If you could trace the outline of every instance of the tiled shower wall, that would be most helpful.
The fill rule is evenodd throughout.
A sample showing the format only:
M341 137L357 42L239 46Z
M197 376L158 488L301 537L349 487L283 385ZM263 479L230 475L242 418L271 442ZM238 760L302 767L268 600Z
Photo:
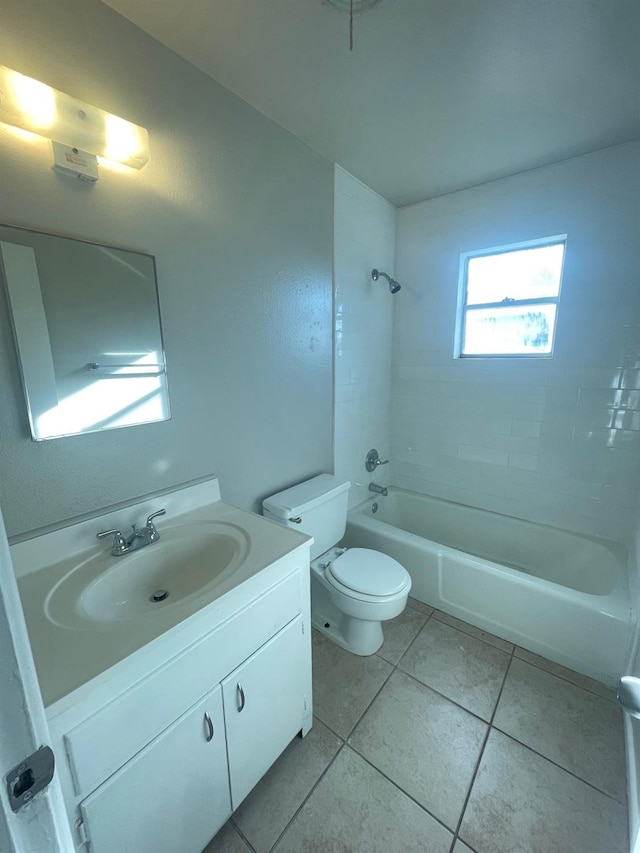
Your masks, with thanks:
M373 474L367 474L364 463L367 451L374 446L383 458L389 458L391 447L391 360L393 299L384 281L372 282L371 269L378 268L394 274L396 211L394 207L340 168L336 166L334 206L335 364L335 475L351 481L350 507L367 497L368 482L388 483L391 465L382 466Z
M398 485L455 501L584 533L630 542L634 536L640 473L640 142L599 152L402 209L398 212L397 277L404 283L395 305L392 426L394 480ZM567 234L567 250L553 359L455 359L453 355L460 253L563 234Z

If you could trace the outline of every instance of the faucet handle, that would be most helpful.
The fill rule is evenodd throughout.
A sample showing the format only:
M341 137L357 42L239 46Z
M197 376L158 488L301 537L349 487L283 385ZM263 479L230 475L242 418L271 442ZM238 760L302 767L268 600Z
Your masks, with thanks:
M124 536L119 529L110 529L96 534L96 538L101 539L105 538L110 535L114 536L112 550L112 554L123 553L128 550L128 546Z
M366 456L365 463L366 470L371 473L380 465L384 465L389 463L389 459L385 460L381 460L378 453L377 449L373 448L369 450Z
M146 526L146 530L147 536L150 542L158 541L159 537L159 534L153 522L155 518L166 514L166 509L163 508L149 515L147 519Z
M149 515L147 519L147 526L150 526L154 518L165 515L167 510L163 508Z

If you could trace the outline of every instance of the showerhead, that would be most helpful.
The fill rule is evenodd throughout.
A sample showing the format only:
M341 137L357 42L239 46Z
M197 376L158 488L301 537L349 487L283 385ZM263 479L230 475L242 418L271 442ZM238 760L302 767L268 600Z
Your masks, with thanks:
M387 274L374 268L371 273L373 281L377 281L381 275L383 277L387 280L390 292L393 294L397 293L401 288L400 283L393 279Z

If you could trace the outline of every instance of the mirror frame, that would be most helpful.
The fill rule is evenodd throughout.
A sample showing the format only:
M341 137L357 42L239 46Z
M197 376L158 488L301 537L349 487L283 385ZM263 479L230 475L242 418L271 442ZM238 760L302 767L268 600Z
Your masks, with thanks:
M16 324L10 286L4 260L0 253L0 279L4 291L9 320L13 336L14 345L27 412L32 441L38 442L59 438L105 432L110 430L163 422L172 418L169 394L166 356L157 272L156 257L149 253L50 231L41 231L0 221L0 228L7 228L24 234L54 238L74 243L101 248L117 252L121 252L146 258L151 262L160 344L159 354L162 360L157 363L163 368L157 372L163 376L164 408L167 416L150 420L143 420L95 428L90 427L72 431L68 431L47 435L37 435L35 419L39 415L32 405L32 396L27 381L20 344L20 334ZM87 362L87 370L100 369L96 362ZM49 324L43 306L42 315L47 325ZM0 234L0 242L11 242L3 239Z

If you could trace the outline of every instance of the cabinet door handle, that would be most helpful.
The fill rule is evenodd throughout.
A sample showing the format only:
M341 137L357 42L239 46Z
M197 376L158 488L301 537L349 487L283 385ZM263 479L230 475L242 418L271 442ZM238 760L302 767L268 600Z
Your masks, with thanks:
M238 712L242 712L245 706L245 696L244 691L240 683L238 681L237 687Z
M214 735L214 728L212 720L208 712L205 711L204 716L204 720L206 728L206 741L209 742L213 739Z

